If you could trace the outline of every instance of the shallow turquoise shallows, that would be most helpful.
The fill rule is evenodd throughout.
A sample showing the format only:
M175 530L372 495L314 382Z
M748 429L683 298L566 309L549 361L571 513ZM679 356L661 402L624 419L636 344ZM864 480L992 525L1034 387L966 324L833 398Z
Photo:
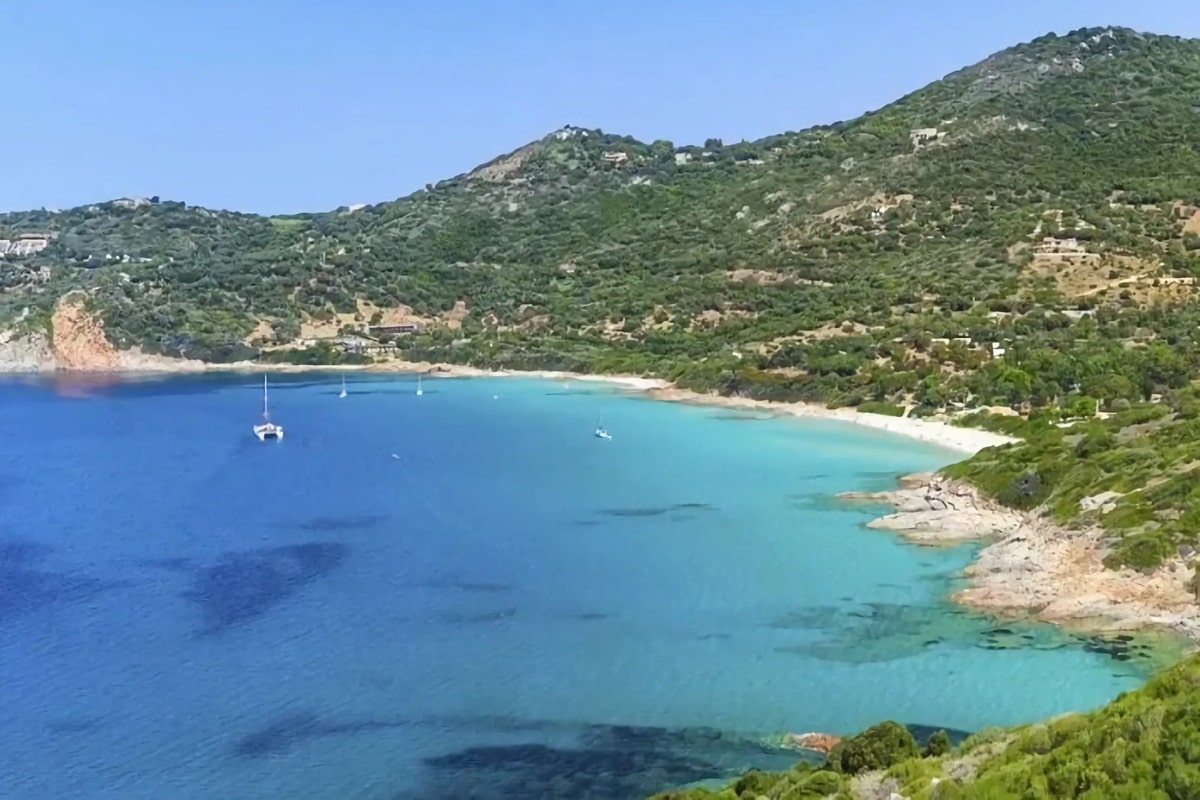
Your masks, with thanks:
M879 511L836 503L839 490L889 487L899 473L942 466L957 455L844 422L779 419L638 399L598 385L511 379L429 379L418 398L414 378L350 376L348 398L333 375L272 377L272 418L286 429L284 441L260 443L251 435L262 406L260 376L205 376L107 385L10 381L0 386L0 664L0 794L16 798L307 798L325 800L455 797L619 798L790 760L765 742L783 731L851 732L883 718L966 731L1097 706L1142 680L1142 658L1116 659L1046 627L1003 625L962 611L944 600L971 549L918 548L861 525ZM615 437L605 442L592 434L600 421Z

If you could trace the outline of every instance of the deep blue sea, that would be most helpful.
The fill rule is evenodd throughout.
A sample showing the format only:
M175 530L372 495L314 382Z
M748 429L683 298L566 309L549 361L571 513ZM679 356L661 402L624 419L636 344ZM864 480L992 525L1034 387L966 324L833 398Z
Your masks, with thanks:
M672 785L795 760L764 745L765 737L790 731L852 732L883 718L966 731L1097 706L1143 679L1144 659L1116 659L1050 627L1001 624L951 606L944 599L972 550L919 548L861 525L880 511L835 502L842 490L889 487L898 474L957 461L957 455L885 433L837 422L770 418L630 397L605 386L503 378L427 380L419 398L412 377L350 376L350 396L340 400L338 375L272 377L272 418L286 428L285 441L260 443L250 434L262 406L259 376L209 376L111 384L9 379L0 389L0 702L0 796L11 798L407 800L411 797L625 799ZM591 435L600 418L615 437L607 443Z

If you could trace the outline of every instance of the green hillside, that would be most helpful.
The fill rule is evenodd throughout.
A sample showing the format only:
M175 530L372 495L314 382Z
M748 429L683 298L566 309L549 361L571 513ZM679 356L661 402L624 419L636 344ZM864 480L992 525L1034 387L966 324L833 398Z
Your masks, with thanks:
M1122 695L1103 709L1087 714L1075 714L1020 728L983 730L952 749L946 739L935 735L922 749L902 726L885 722L838 744L823 767L803 762L787 773L750 772L723 790L692 789L659 793L654 800L866 800L899 795L910 800L1185 800L1200 796L1200 663L1192 659L1165 672L1140 689Z
M45 251L5 262L1 314L41 320L63 292L84 287L117 345L222 361L299 338L303 322L327 322L324 333L403 305L426 323L423 335L402 341L408 356L492 366L652 372L691 386L776 398L914 403L923 414L952 403L1049 405L1078 389L1106 401L1143 399L1157 384L1144 343L1167 340L1190 368L1197 362L1193 277L1199 272L1200 196L1200 43L1118 29L1087 29L1014 47L857 119L751 142L682 147L569 127L461 176L392 202L325 213L269 218L153 201L120 201L63 211L0 215L0 238L36 233L54 236ZM1009 350L1004 360L992 360L994 341ZM1094 319L1059 314L1096 308Z

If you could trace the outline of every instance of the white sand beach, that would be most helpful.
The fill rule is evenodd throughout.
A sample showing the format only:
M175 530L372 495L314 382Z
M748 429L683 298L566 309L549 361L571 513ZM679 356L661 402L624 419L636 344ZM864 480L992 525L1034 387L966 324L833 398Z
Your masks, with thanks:
M665 380L632 375L606 374L585 374L561 371L488 370L464 365L396 360L360 365L308 365L243 362L221 364L151 355L133 351L121 351L90 369L66 370L54 361L40 358L32 361L0 361L0 372L31 374L58 374L146 376L211 372L304 373L314 372L421 373L440 378L485 377L533 378L557 381L577 381L610 384L660 400L737 408L755 409L783 415L840 420L894 433L970 455L987 447L1015 442L1014 438L976 429L958 427L942 422L858 412L851 408L831 409L812 403L773 402L695 392L674 387Z
M649 395L657 399L727 407L765 410L776 413L804 417L841 420L905 436L970 455L988 447L1014 443L1019 439L981 430L959 427L943 422L859 412L851 408L830 409L816 404L773 402L692 392L671 387L648 389Z

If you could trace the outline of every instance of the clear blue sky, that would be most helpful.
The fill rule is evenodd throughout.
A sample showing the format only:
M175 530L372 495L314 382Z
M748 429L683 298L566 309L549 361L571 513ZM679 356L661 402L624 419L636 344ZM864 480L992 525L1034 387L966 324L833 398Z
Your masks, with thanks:
M696 144L713 135L731 142L853 117L1012 44L1049 32L1109 23L1182 36L1200 36L1200 14L1187 12L1188 4L1107 0L1008 0L988 4L951 0L838 0L761 0L751 3L705 0L611 0L603 3L560 0L437 0L428 3L370 0L0 0L3 172L0 178L0 210L70 206L118 197L155 195L211 207L270 213L330 209L340 205L388 200L463 171L569 123L652 139Z

